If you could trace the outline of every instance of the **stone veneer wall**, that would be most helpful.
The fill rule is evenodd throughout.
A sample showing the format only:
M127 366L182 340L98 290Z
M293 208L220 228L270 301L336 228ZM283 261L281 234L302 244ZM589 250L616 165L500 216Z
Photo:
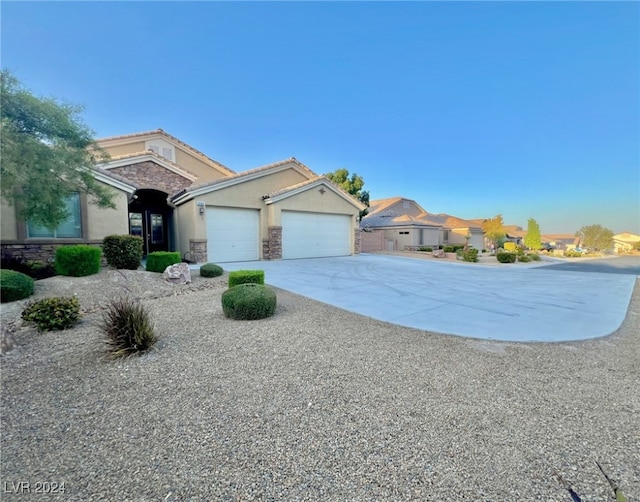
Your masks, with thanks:
M192 262L199 263L206 263L208 259L207 240L205 239L189 239L189 258Z
M169 194L175 193L191 185L192 181L162 167L151 161L148 161L110 169L109 172L120 176L143 188L151 188L161 190Z
M268 238L263 240L263 259L267 260L276 259L282 259L282 226L268 226Z
M358 228L356 228L354 232L354 254L360 254L361 250L361 239L362 231Z
M102 241L98 242L85 242L57 243L53 244L45 243L13 244L2 244L1 251L3 257L11 257L19 259L22 258L28 261L37 261L45 263L54 262L56 248L67 245L76 245L81 244L102 247ZM106 260L102 254L102 264L106 266Z

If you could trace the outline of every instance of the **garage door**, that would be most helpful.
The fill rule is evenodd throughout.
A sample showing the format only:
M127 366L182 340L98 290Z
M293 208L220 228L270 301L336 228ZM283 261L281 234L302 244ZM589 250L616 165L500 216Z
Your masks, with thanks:
M351 255L351 216L345 215L282 211L282 256L286 259L337 256Z
M215 207L208 207L206 221L208 261L216 263L238 261L251 261L259 259L259 210Z

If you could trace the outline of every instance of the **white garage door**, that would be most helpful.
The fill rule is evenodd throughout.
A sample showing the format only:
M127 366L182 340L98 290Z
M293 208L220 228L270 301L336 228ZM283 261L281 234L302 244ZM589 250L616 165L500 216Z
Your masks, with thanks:
M282 211L282 257L286 259L336 256L342 256L351 254L351 217L347 215L328 214L287 211Z
M215 263L238 261L251 261L259 259L259 210L216 207L208 207L206 215L207 248L208 252L208 261Z

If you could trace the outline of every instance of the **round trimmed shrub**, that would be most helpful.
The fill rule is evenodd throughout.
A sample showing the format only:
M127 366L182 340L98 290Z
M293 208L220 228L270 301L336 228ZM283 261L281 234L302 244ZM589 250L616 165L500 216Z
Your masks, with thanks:
M531 260L536 261L540 261L541 259L539 255L540 254L534 253L529 253L528 256L529 256Z
M41 331L63 330L74 326L77 322L80 316L79 302L77 297L53 297L44 299L29 303L22 312L22 319L29 323L34 325Z
M55 265L56 271L59 275L77 277L81 277L95 274L99 272L101 267L101 250L97 247L85 245L73 245L71 246L63 246L56 249L55 256Z
M146 270L152 272L157 272L162 273L167 267L181 262L181 257L179 252L174 252L158 251L147 254Z
M520 255L522 256L518 256L518 261L521 262L529 262L531 261L531 257L527 255Z
M264 285L264 270L237 270L229 273L229 289L237 285L242 284L251 283Z
M216 277L222 275L224 271L219 265L212 263L206 263L200 267L200 273L201 277Z
M1 269L0 272L0 301L3 303L24 299L32 295L34 290L34 281L31 277L18 271Z
M240 284L229 289L222 294L222 305L224 314L226 317L238 320L255 320L264 318L274 315L277 301L276 294L273 290L264 285L252 283L246 283Z
M118 269L137 270L140 265L143 255L143 241L141 237L130 235L111 235L104 238L102 248L107 264L114 268Z
M516 253L512 252L498 252L496 255L497 260L501 263L515 263L516 259Z

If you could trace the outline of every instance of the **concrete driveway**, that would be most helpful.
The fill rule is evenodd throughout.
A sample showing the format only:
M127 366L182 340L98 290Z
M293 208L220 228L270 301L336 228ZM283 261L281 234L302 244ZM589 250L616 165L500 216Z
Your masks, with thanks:
M435 332L484 339L524 342L559 342L608 336L620 326L626 314L637 276L605 273L588 273L554 270L538 264L524 265L485 266L460 262L448 263L386 255L364 254L358 256L293 260L242 262L221 264L225 270L264 269L267 284L366 316L399 325Z

